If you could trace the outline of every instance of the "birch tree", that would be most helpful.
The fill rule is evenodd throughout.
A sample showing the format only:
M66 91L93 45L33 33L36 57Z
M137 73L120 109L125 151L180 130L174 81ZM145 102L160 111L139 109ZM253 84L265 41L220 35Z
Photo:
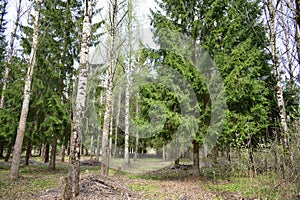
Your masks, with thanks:
M114 151L113 155L115 159L116 158L118 153L117 149L118 147L118 130L120 119L121 102L121 92L119 92L118 95L117 109L116 111L115 126L116 127L115 130L114 146Z
M128 165L130 164L129 146L130 128L130 100L131 80L132 60L133 48L132 44L133 40L132 35L132 22L133 17L132 10L133 6L132 4L132 0L128 0L128 22L127 26L128 36L128 53L127 64L125 68L126 83L125 92L125 141L124 154L125 164Z
M26 124L29 108L30 99L31 85L37 50L38 46L39 21L41 6L43 0L36 0L35 20L34 21L34 30L32 42L32 46L28 65L28 69L25 81L24 92L21 114L19 123L17 131L16 141L15 142L13 156L10 173L10 177L11 179L15 179L19 177L19 167L20 159L22 151L23 140L26 127Z
M100 151L100 137L101 131L99 130L97 134L97 146L96 157L97 161L99 161ZM103 101L103 93L101 90L100 99L100 106L102 105ZM99 112L100 126L99 124L101 130L102 111Z
M279 37L277 30L278 18L277 19L279 2L275 2L272 0L268 0L266 3L268 12L268 16L269 34L269 38L271 46L271 50L273 66L274 75L275 75L276 84L275 89L276 93L277 105L279 110L280 124L281 129L283 138L283 142L284 150L286 154L285 156L287 160L286 159L286 164L292 164L292 155L290 150L289 131L287 121L286 106L284 100L283 94L283 90L281 74L281 70L279 61L280 57L279 53L278 44L277 38Z
M83 123L82 123L84 115L86 98L87 91L88 77L90 65L89 64L89 46L90 42L91 34L92 4L92 0L86 0L83 23L82 33L82 37L80 55L80 64L78 80L77 93L75 101L75 106L73 116L73 124L71 138L70 146L69 167L68 183L67 190L65 195L67 199L75 198L79 193L79 186L80 164L80 154L82 134Z
M112 104L113 96L113 84L116 65L116 43L117 31L119 23L118 18L119 5L118 0L110 0L109 7L109 21L110 25L109 36L110 37L109 56L108 79L106 93L105 107L103 127L102 144L102 159L101 174L105 176L107 176L109 171L109 161L110 157L109 140L109 132L111 113Z

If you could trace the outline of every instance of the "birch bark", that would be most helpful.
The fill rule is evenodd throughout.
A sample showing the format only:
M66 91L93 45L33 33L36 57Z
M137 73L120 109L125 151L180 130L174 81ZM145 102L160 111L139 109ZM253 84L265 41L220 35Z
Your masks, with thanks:
M288 163L292 164L292 155L290 150L289 133L289 129L287 123L286 109L283 94L283 89L281 81L281 72L279 62L279 56L276 37L277 39L276 29L277 19L276 19L278 11L276 6L278 6L278 2L275 7L272 0L268 0L267 3L267 7L269 14L270 41L271 47L272 56L273 64L273 69L275 77L276 83L276 88L275 86L277 103L279 109L280 125L282 130L283 140L283 144L285 151L285 155L287 162Z
M36 0L37 5L36 7L34 25L33 39L32 43L31 52L28 65L28 69L25 81L24 92L21 114L19 123L17 131L16 141L15 142L12 162L10 172L10 177L11 179L15 179L19 177L19 168L20 158L22 151L23 142L25 130L26 128L26 124L29 108L31 85L34 67L36 58L36 54L38 46L39 21L41 6L43 0Z
M125 145L124 154L125 164L128 165L130 164L129 145L130 129L130 96L131 82L131 78L132 58L133 51L132 44L133 41L132 36L132 17L133 19L132 10L132 0L128 0L128 25L127 23L128 31L128 46L129 50L128 57L128 61L127 65L125 69L126 82L125 93L125 122Z
M110 121L111 111L113 96L113 84L114 76L116 65L116 39L117 33L116 35L118 23L117 21L118 7L118 0L112 0L110 6L110 11L111 9L110 18L110 41L111 41L109 50L109 54L110 64L108 70L108 81L106 93L106 98L104 118L103 128L102 143L102 160L101 173L103 176L107 176L109 172L109 161L110 157L109 140L108 138L109 134Z
M73 114L73 124L71 137L70 144L69 167L68 182L67 191L66 189L67 195L65 193L66 199L74 199L78 196L79 192L79 186L80 164L80 152L82 136L83 121L85 106L88 82L88 77L90 65L89 64L89 47L91 35L91 28L92 10L91 6L92 4L92 0L86 0L86 5L84 13L83 25L82 32L82 37L80 55L80 64L78 80L77 92L75 102L75 108Z

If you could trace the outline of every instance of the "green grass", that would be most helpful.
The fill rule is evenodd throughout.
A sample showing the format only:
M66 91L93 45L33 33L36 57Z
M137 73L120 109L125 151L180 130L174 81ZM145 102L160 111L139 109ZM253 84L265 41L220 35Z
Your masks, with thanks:
M217 166L212 168L205 168L201 169L201 175L197 181L201 182L201 187L208 191L218 194L222 199L222 193L236 193L245 197L255 197L261 199L291 199L292 195L299 194L299 189L295 183L283 182L279 175L271 172L267 174L255 176L253 179L240 173L226 174ZM60 178L68 173L68 163L57 162L57 170L53 171L48 171L48 164L34 165L27 166L23 165L20 166L20 178L15 181L11 181L9 177L10 169L10 165L6 164L0 165L0 199L32 199L34 195L52 188L58 188ZM163 162L159 159L149 158L144 158L132 163L129 168L123 166L123 159L112 159L111 162L115 169L110 169L110 176L121 176L127 179L135 179L129 186L131 190L142 193L144 197L155 194L157 195L158 199L165 199L164 193L160 194L161 190L160 184L164 181L173 180L180 180L185 177L193 175L194 172L182 170L177 171L162 167L168 165L168 162ZM100 166L81 166L81 175L92 174L100 174ZM120 166L122 170L115 170ZM40 158L31 158L37 161Z
M238 193L245 197L255 197L261 199L271 200L280 199L291 199L292 194L296 194L296 186L291 184L285 185L286 184L281 185L280 182L281 181L276 174L271 174L267 175L258 175L253 178L245 177L231 177L230 181L221 180L217 181L211 181L210 183L206 184L206 188L210 190L218 193L222 193L226 192L231 193Z
M66 161L65 163L57 162L55 171L48 170L48 164L34 165L30 165L28 166L24 165L20 165L20 171L19 169L20 177L15 181L11 181L9 177L10 171L10 165L6 164L0 166L0 199L33 199L33 195L41 193L49 189L54 188L59 188L59 180L61 176L67 175L68 171L68 164ZM86 166L81 166L81 175L90 174L95 174L100 173L100 167ZM34 157L32 160L38 161L39 158Z

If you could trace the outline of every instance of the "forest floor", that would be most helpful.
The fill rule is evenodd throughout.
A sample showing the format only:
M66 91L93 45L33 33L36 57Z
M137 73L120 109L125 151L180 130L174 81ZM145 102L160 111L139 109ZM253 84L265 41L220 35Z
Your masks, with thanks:
M157 200L166 200L223 199L282 199L277 195L282 194L280 190L282 183L273 176L257 176L256 178L242 177L226 177L219 172L211 169L204 171L199 175L188 165L182 165L179 167L174 167L165 162L155 159L142 159L138 162L132 162L131 168L125 168L119 165L122 159L117 159L112 161L113 165L118 168L110 170L110 175L104 178L100 174L100 168L98 162L86 160L81 165L80 194L77 199L94 199L121 200L125 199L138 200L142 199ZM41 162L36 158L33 158L28 166L21 165L20 170L21 177L16 181L12 182L9 178L10 163L0 162L0 199L45 199L43 200L61 199L60 188L60 178L66 175L68 171L68 166L67 162L62 163L58 162L56 171L48 171L48 165ZM289 193L284 199L299 199L299 196L294 196Z

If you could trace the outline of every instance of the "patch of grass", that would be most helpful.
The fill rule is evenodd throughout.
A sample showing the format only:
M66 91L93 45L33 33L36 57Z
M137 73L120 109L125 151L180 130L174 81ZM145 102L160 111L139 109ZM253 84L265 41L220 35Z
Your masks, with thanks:
M204 186L210 190L221 194L225 192L232 193L236 193L240 194L245 197L255 197L261 199L286 199L293 194L296 194L296 186L288 185L290 186L280 185L280 179L274 174L270 174L266 175L260 175L253 178L245 177L241 177L231 178L230 181L220 180L212 181Z

